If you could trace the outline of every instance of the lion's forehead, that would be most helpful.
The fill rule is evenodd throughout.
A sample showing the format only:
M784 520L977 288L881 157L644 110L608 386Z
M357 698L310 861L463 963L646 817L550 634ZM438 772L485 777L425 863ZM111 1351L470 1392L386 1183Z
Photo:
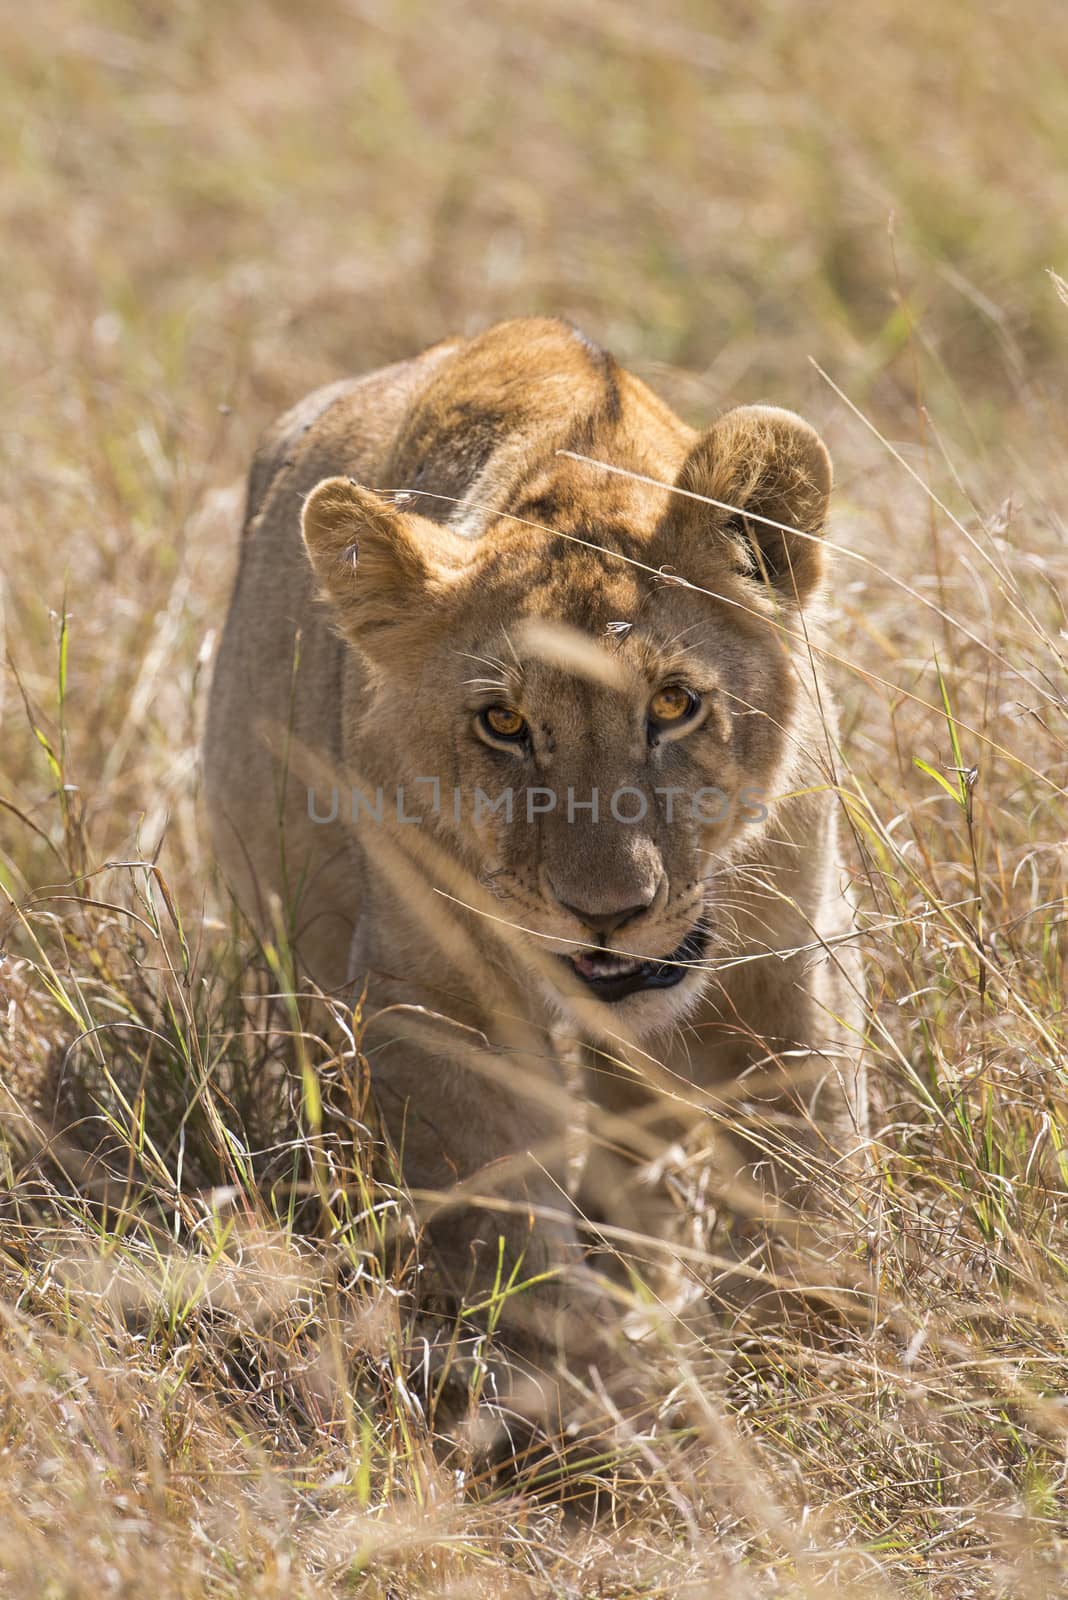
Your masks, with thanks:
M483 645L513 662L524 653L520 642L532 627L543 637L558 629L562 645L578 636L607 657L653 672L689 659L706 666L759 651L760 635L741 626L729 598L687 587L668 571L648 570L620 558L616 552L605 550L532 554L493 574L493 581L473 585L478 604L471 617Z
M648 598L649 588L641 576L608 551L583 552L579 560L572 553L559 561L531 566L517 609L520 616L556 620L602 641L618 638L637 622Z
M558 713L625 714L629 705L644 704L653 688L670 680L686 682L704 694L735 674L740 658L738 640L721 633L710 622L675 629L661 627L656 619L609 604L595 619L586 608L546 612L525 608L497 630L480 633L470 641L465 657L495 663L498 670L493 682L504 697L529 706L533 701Z

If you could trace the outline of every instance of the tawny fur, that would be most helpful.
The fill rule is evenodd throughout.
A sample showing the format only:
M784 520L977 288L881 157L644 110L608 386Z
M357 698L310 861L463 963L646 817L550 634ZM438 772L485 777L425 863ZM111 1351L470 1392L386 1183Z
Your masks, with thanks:
M590 1143L580 1204L629 1225L643 1220L628 1162L646 1160L672 1130L727 1105L763 1105L770 1125L790 1120L832 1160L860 1140L859 991L837 861L832 706L812 680L831 463L815 432L790 412L745 406L696 434L639 381L565 323L519 319L308 397L269 431L253 464L239 574L214 676L205 748L206 789L219 861L239 900L267 927L280 906L308 974L340 997L368 987L368 1050L380 1105L411 1186L426 1202L439 1271L457 1295L478 1296L498 1266L498 1239L526 1276L570 1264L572 1271L522 1301L528 1336L542 1340L561 1307L594 1327L608 1312L588 1282L575 1314L582 1245L568 1179L574 1105L562 1054L584 1050ZM707 958L678 985L600 1006L559 958L601 942L635 957L664 957L700 922L708 931ZM722 1183L760 1181L791 1202L803 1186L789 1159L764 1160L761 1143L715 1135ZM693 728L650 739L645 708L665 679L699 690L703 711ZM530 747L494 748L475 726L486 703L515 705L530 726ZM540 789L555 807L509 824L473 797ZM724 820L695 819L686 798L705 787L725 791L734 802ZM607 797L624 788L647 798L647 816L633 824L606 815ZM627 469L654 484L576 461L563 450ZM630 919L605 936L595 921L624 908ZM737 799L758 792L768 803L763 821ZM603 796L601 815L567 805ZM682 791L672 816L660 788ZM367 812L384 792L382 821Z

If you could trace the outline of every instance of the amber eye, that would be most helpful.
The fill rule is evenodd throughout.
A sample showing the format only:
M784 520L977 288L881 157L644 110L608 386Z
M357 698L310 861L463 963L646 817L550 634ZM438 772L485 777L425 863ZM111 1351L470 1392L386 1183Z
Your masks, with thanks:
M496 738L512 741L518 741L526 735L527 727L525 719L513 708L506 706L491 706L480 712L480 719L486 731Z
M669 684L658 690L649 703L649 716L653 723L659 726L678 724L692 717L699 707L700 700L697 694L681 685Z

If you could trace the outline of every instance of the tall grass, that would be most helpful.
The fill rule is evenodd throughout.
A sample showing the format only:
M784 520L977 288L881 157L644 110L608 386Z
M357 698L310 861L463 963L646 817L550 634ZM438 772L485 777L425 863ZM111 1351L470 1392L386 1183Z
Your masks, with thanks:
M1017 5L667 6L445 7L413 3L197 6L51 0L8 11L0 132L4 237L2 603L7 661L0 683L0 1592L59 1600L113 1594L312 1596L1035 1595L1064 1589L1066 1519L1065 939L1066 875L1065 360L1068 311L1046 269L1065 271L1064 34L1053 0ZM407 354L447 332L531 309L571 314L698 422L731 402L764 398L799 407L824 429L838 468L830 674L844 714L835 770L864 932L877 1112L858 1251L872 1306L829 1335L801 1312L786 1330L739 1333L711 1317L684 1329L645 1306L661 1405L553 1498L495 1478L456 1420L450 1369L480 1383L482 1350L410 1314L420 1257L412 1216L375 1134L356 1017L333 1029L293 989L285 944L267 951L231 916L205 853L195 753L207 671L232 569L242 474L259 428L312 384ZM712 1275L717 1229L698 1137L671 1174L694 1277ZM598 1522L580 1513L596 1480L608 1509Z

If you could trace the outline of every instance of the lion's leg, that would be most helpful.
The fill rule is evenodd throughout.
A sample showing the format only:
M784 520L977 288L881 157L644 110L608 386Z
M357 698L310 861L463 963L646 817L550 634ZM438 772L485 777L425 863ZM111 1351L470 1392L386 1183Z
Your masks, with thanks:
M567 1184L574 1107L558 1060L553 1052L432 1016L419 1005L393 1004L372 1018L365 1043L376 1099L424 1228L431 1280L451 1306L492 1329L523 1379L515 1406L552 1425L561 1408L554 1377L562 1358L572 1370L609 1370L615 1318L610 1299L587 1268Z
M767 969L749 993L740 984L716 1006L709 1005L694 1025L688 1061L709 1109L701 1139L718 1221L709 1245L720 1261L709 1281L714 1297L725 1304L767 1309L777 1316L807 1295L833 1301L840 1289L848 1297L864 1275L856 1271L855 1246L863 1209L863 1152L867 1135L861 1016L853 991L832 970L806 974L807 985L794 981L788 969ZM746 1019L763 1015L794 1017L795 1038L766 1038Z
M676 1038L646 1079L590 1047L584 1052L584 1085L590 1109L587 1161L577 1196L578 1208L630 1268L636 1267L663 1293L672 1281L673 1241L708 1245L708 1281L715 1300L734 1306L776 1302L778 1286L792 1285L792 1304L799 1286L855 1281L849 1253L863 1205L861 1157L866 1134L861 1015L854 987L835 970L802 972L763 963L756 978L737 981L729 994L714 990L683 1038ZM755 1020L791 1017L795 1039L763 1037ZM669 1095L653 1088L653 1077L673 1087Z
M829 1215L839 1210L868 1132L861 991L857 970L837 956L800 970L795 963L764 967L725 994L714 1021L693 1031L707 1043L705 1057L696 1061L701 1087L720 1093L722 1147L735 1152L734 1180L740 1185L753 1184L763 1196L768 1212ZM788 1019L792 1034L781 1026L773 1033L763 1033L760 1022L765 1015Z
M619 1267L636 1271L661 1286L670 1278L671 1242L677 1231L678 1209L671 1199L658 1170L666 1148L679 1132L677 1114L658 1090L591 1045L583 1050L583 1083L587 1104L587 1134L585 1160L575 1203L584 1220L595 1228L603 1226L602 1238Z

